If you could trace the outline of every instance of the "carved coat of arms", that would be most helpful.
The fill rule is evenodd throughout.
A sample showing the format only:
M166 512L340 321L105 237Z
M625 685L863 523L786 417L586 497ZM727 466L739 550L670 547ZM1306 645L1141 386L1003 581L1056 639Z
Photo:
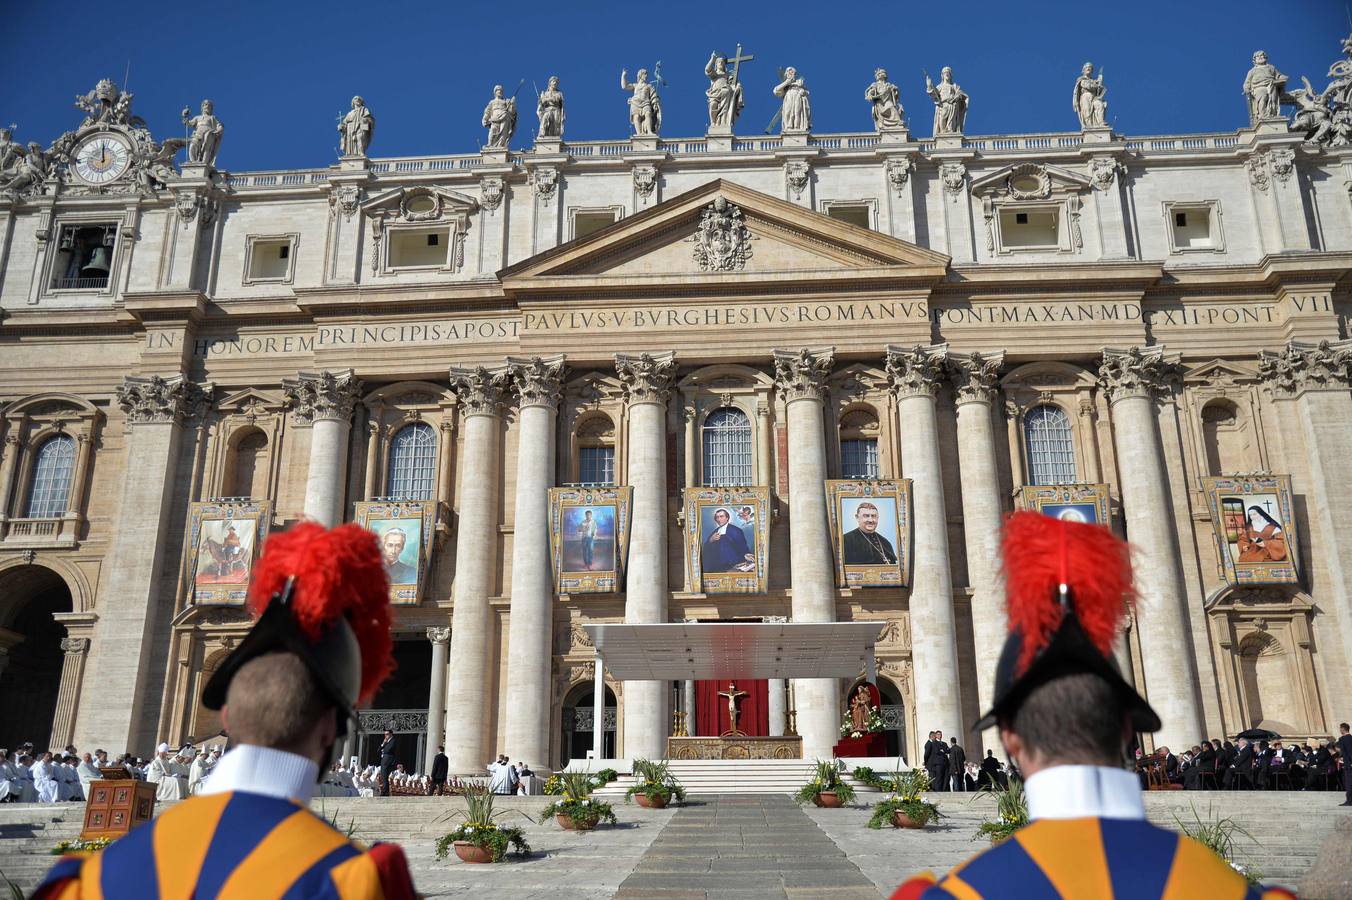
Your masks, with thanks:
M739 271L744 268L746 261L752 254L750 242L754 239L744 221L742 211L720 195L703 211L696 234L691 239L694 243L693 258L702 271L715 272Z

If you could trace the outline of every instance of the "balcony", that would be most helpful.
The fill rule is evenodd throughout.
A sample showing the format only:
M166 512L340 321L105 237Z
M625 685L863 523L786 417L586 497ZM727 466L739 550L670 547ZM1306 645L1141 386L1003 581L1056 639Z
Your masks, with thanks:
M93 277L58 277L53 280L52 289L57 290L102 290L106 288L109 280L107 275Z
M80 520L75 515L65 517L0 519L0 544L5 550L22 549L54 549L75 548L78 543Z

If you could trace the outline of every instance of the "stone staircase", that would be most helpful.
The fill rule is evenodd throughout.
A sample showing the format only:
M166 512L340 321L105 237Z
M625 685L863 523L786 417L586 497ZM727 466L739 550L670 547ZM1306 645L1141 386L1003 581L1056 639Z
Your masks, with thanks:
M792 794L812 778L814 762L801 760L669 760L669 768L690 795L707 794ZM870 765L881 775L886 775L886 766L878 767L878 760L845 760L846 768L844 780L860 792L870 792L876 790L861 784L849 774L858 765ZM634 782L632 775L622 774L619 779L598 790L597 796L621 797Z

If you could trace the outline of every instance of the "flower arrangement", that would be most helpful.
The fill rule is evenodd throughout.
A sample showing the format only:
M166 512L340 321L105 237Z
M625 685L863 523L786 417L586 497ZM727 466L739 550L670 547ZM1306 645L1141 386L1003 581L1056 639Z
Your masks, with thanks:
M941 817L937 805L923 799L921 795L931 788L929 777L923 769L894 772L891 783L894 794L875 804L867 827L879 830L885 823L895 827L923 828L930 821Z
M618 821L610 804L590 797L592 776L584 773L564 773L559 776L561 782L560 799L550 802L541 812L542 819L557 818L564 829L589 830L602 821L614 824Z
M92 854L103 849L113 842L115 838L101 837L102 838L64 840L57 843L51 851L52 855Z
M683 786L671 772L668 761L653 761L637 758L632 761L632 771L636 782L626 791L625 802L631 802L635 795L640 795L646 799L641 805L663 808L674 798L678 802L684 802L686 795Z
M895 781L878 775L872 768L865 766L858 766L851 773L854 779L867 786L883 791L896 792ZM903 763L898 759L899 765Z
M885 727L880 710L876 707L870 707L864 729L857 729L853 726L852 717L848 710L845 714L839 732L841 737L854 738L859 738L866 734L884 732Z
M1235 835L1241 835L1258 846L1256 839L1232 818L1211 819L1203 822L1194 805L1192 809L1195 824L1186 824L1174 816L1175 822L1184 835L1204 845L1224 861L1252 885L1261 882L1262 874L1255 866L1242 864L1235 859Z
M993 788L996 800L997 821L982 821L973 840L984 837L994 844L1006 839L1029 822L1029 817L1027 801L1021 780L1011 779L1009 787L1005 790L996 785ZM972 797L974 801L979 794Z
M497 820L502 813L493 809L495 797L484 782L465 782L464 796L467 806L466 813L453 812L466 820L453 831L435 840L435 857L443 860L454 847L457 856L468 862L503 861L510 845L520 855L530 854L530 848L520 828L501 824ZM465 848L476 848L481 854L474 854ZM488 860L476 858L486 853Z
M605 768L590 776L588 780L590 789L595 789L618 779L618 772L612 768ZM551 775L545 782L542 792L547 795L558 795L562 793L563 787L563 780L560 774Z
M795 793L795 800L800 803L811 802L819 806L839 806L853 801L856 795L854 789L841 778L843 763L839 760L833 759L829 761L816 760L813 778Z

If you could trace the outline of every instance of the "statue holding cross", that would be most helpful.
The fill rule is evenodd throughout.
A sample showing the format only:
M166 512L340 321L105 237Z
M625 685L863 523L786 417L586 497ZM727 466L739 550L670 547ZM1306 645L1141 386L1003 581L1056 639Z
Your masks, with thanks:
M736 51L730 59L714 51L704 70L710 81L710 86L706 92L710 121L710 131L731 134L733 126L745 103L743 89L740 79L740 63L753 60L754 56L742 54L742 47L738 43ZM733 65L730 73L728 67L729 62Z

